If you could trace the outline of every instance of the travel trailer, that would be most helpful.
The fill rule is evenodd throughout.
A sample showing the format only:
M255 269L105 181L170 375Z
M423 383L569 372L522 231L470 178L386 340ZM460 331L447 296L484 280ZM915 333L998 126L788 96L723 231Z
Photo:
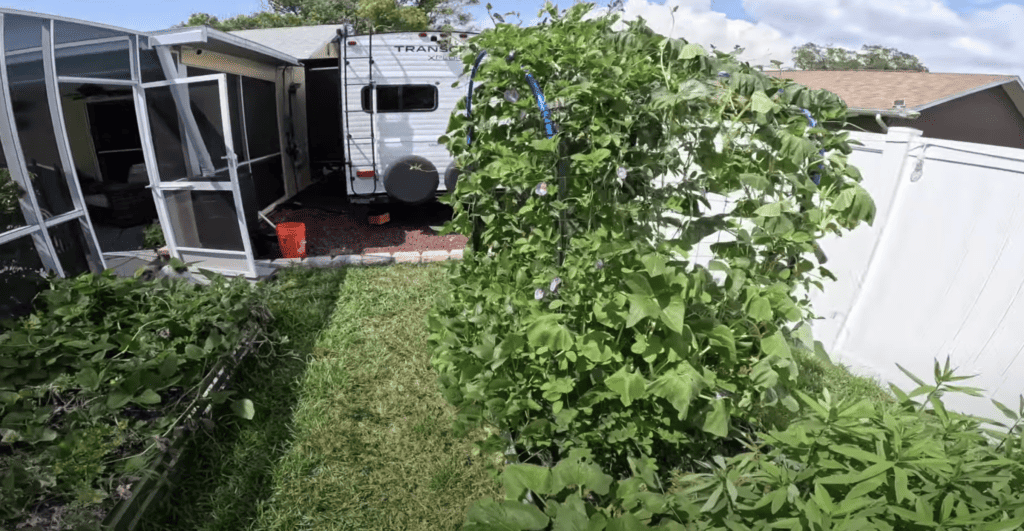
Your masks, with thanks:
M305 67L305 95L310 145L309 157L314 173L343 181L349 201L356 203L423 203L454 188L458 175L451 156L436 140L446 132L449 118L459 99L465 97L464 88L451 86L462 76L464 68L460 58L452 49L470 38L474 33L434 31L347 35L343 26L314 26L310 27L241 30L233 34L296 57Z
M452 86L464 72L460 57L449 52L450 42L469 38L467 33L452 35L430 32L353 36L340 35L340 57L342 120L342 135L346 157L344 172L349 200L355 202L395 201L416 204L426 202L438 194L454 189L458 176L452 156L438 140L446 131L449 119L460 97L465 98L464 89Z

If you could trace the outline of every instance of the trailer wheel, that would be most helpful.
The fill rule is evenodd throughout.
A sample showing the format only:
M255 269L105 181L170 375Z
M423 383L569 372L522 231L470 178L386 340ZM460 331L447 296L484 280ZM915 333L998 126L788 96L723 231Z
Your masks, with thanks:
M384 178L384 187L389 196L399 201L410 204L419 204L424 203L433 198L437 191L439 180L439 175L435 166L423 157L411 156L394 164L388 169Z

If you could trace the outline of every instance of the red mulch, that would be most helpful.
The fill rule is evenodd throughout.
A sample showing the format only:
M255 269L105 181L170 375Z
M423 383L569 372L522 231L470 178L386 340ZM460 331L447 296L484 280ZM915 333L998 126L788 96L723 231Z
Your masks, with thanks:
M333 256L345 254L388 253L404 251L453 250L464 248L468 240L466 236L452 234L445 236L438 235L429 226L442 226L452 215L450 207L434 203L416 206L404 205L394 205L384 210L390 214L390 221L380 226L368 224L366 210L350 205L340 206L341 214L313 208L293 208L283 207L267 216L276 224L283 222L301 222L305 224L307 247L307 256Z

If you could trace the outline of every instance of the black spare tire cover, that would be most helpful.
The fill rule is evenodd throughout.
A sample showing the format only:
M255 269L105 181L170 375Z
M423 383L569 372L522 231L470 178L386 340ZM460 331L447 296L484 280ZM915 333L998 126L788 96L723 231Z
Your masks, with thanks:
M453 192L456 186L460 173L459 169L453 164L446 170L445 180L445 184L446 190L445 194L449 194Z
M384 187L389 196L399 201L410 204L419 204L430 200L436 192L439 184L439 175L435 166L423 157L409 156L395 163L388 169L384 179Z

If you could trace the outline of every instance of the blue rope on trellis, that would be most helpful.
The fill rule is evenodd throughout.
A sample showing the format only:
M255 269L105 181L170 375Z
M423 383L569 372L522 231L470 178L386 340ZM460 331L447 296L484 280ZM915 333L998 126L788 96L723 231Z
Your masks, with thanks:
M555 124L551 116L551 111L548 107L542 91L532 74L520 65L525 75L528 84L535 97L544 122L546 135L549 140L555 133ZM471 73L466 100L467 114L467 120L471 120L472 114L472 94L475 76L482 60L487 53L486 50L480 52L475 60ZM564 202L567 193L565 179L567 171L567 162L564 157L559 160L558 167L559 189L559 199ZM559 268L564 262L565 214L563 207L559 214L560 234L558 261ZM474 231L474 248L479 248L479 232L475 224ZM467 132L467 145L471 145L472 125L470 125ZM515 56L515 51L511 51L505 59L510 65Z

